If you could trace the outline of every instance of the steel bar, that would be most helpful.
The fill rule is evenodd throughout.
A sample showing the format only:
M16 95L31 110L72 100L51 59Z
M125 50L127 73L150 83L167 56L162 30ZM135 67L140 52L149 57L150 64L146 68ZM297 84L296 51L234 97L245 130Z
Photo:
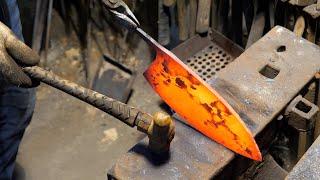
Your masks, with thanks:
M83 87L75 83L66 80L61 78L53 73L45 70L37 66L31 67L24 67L22 70L32 78L36 80L41 81L64 92L77 98L109 114L130 126L131 128L136 126L138 130L148 135L149 142L148 149L153 153L159 155L164 155L168 153L172 139L174 138L175 132L175 126L170 116L162 112L158 112L153 116L115 100L99 93Z
M164 4L165 3L161 0L159 0L158 3L159 8L158 11L158 40L160 44L165 46L168 45L169 45L171 39L170 38L170 31L169 18L169 13L166 12L165 9L166 8L168 9L169 7L165 7Z
M113 116L123 122L132 127L136 126L146 133L152 121L152 116L137 109L120 102L113 99L91 90L83 87L77 84L61 78L53 73L36 66L32 67L26 67L22 70L26 73L31 77L35 79L43 82L62 91L79 99Z

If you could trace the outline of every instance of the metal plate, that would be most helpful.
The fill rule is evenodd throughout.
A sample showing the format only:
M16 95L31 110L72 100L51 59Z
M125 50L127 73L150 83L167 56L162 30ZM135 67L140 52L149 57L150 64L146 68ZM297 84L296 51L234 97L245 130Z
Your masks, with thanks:
M289 180L299 180L303 179L308 180L318 180L320 177L320 137L318 137L314 143L300 160L289 174L286 179Z
M215 76L218 71L225 68L228 64L234 60L234 59L231 55L216 44L212 42L212 43L201 51L196 54L188 59L185 63L204 80L206 81L210 79Z
M319 47L301 38L296 36L290 31L278 26L273 29L265 36L249 48L248 50L222 70L212 79L209 82L228 102L239 114L253 134L256 135L264 129L286 106L313 77L320 67L320 52ZM136 178L147 179L208 179L214 176L224 168L234 157L234 153L212 141L210 141L198 132L185 125L181 125L178 121L177 123L176 136L172 144L170 156L166 159L157 157L146 151L139 144L134 147L135 151L131 151L118 160L114 167L118 168L110 171L110 175L121 179L132 179ZM268 78L261 74L267 65L278 70L278 74L272 79ZM183 46L191 49L198 44L194 43L189 46ZM185 50L180 50L177 52L188 52ZM147 139L143 139L142 143L146 143Z

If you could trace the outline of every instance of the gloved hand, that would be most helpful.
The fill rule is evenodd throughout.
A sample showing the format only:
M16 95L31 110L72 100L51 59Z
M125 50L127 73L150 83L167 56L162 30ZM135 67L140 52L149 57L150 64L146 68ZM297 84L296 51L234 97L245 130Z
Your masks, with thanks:
M4 24L0 22L0 76L7 82L14 85L22 87L31 87L35 86L38 82L33 82L30 77L23 72L20 66L33 66L38 64L40 59L36 52L35 52L30 48L18 39L8 27Z

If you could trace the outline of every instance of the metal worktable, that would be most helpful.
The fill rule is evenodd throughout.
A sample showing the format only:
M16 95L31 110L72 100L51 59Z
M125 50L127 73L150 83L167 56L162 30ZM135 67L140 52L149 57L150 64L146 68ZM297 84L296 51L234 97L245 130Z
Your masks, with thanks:
M314 142L313 144L299 161L293 169L289 174L286 179L291 180L316 180L320 179L320 137L318 137Z
M238 113L255 136L259 134L267 125L279 115L287 105L312 78L319 69L320 65L320 49L315 45L301 38L296 36L288 30L281 27L275 27L271 31L232 62L228 62L226 67L221 69L215 69L220 72L211 73L215 76L208 81L212 87L220 93ZM135 146L127 153L120 158L109 172L109 178L128 179L203 179L212 178L224 169L234 158L235 154L222 146L210 140L195 130L179 121L176 121L176 135L172 143L170 154L163 157L153 155L147 148L147 137ZM220 55L226 53L225 59L237 57L237 53L233 54L229 52L240 52L238 47L227 45L229 42L212 39L198 38L189 40L194 42L185 43L175 50L176 55L187 62L186 63L190 64L192 59L202 59L202 56L206 56L210 55L210 49L214 50L216 46L224 50Z

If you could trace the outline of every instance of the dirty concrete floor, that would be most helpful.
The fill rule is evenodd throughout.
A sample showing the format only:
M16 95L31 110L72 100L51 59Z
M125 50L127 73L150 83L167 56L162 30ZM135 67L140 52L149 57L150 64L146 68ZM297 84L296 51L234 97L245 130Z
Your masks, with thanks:
M79 180L96 179L106 179L107 172L118 158L141 139L145 136L131 128L99 110L96 109L58 90L42 84L37 90L37 103L32 121L25 134L17 157L16 178L20 180L28 179L53 179L70 180L75 179ZM65 78L83 84L83 79L82 64L80 55L79 44L74 34L70 37L66 37L62 28L54 28L48 60L48 67L54 72ZM142 76L142 72L150 62L150 53L147 46L144 42L139 41L138 46L134 53L139 62L138 71L138 75L133 87L134 90L131 98L129 104L140 108L151 113L160 110L159 103L161 102L158 97L152 90ZM54 15L53 22L56 26L62 25L61 20ZM96 65L100 56L94 53L97 49L94 44L93 57Z

